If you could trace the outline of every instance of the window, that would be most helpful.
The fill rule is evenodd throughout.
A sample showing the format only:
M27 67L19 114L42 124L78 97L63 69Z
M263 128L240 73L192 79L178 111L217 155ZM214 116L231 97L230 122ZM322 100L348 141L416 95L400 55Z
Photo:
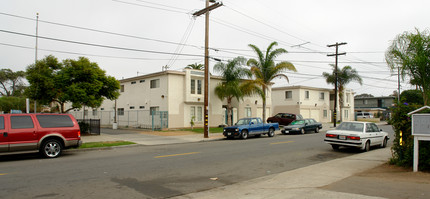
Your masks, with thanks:
M145 109L145 106L139 106L139 109Z
M105 108L101 108L102 112L104 109Z
M34 126L33 122L31 118L31 116L12 116L10 117L11 123L11 128L14 129L18 129L33 128Z
M152 115L153 114L153 112L159 111L159 107L158 106L157 107L150 107L150 115ZM155 113L154 113L155 114Z
M285 99L292 99L292 91L285 91Z
M202 80L191 79L191 94L198 94L202 94ZM196 92L197 89L197 93Z
M344 118L347 118L345 119L349 118L349 110L344 110Z
M245 107L245 117L252 117L251 107Z
M197 94L202 94L202 80L197 80Z
M93 109L92 114L94 115L92 116L97 116L97 109Z
M190 117L193 118L194 116L194 121L201 122L203 121L203 107L199 106L198 107L192 106L190 108Z
M323 117L326 118L328 117L328 111L327 110L323 110Z
M130 106L129 109L135 109L135 107L134 106Z
M193 79L191 79L191 94L195 94L195 80Z
M131 84L136 84L136 81L132 81Z
M37 115L36 117L39 123L42 128L47 128L66 127L72 127L74 126L73 122L69 116L65 115Z
M350 95L348 94L346 94L346 103L350 103Z
M153 88L159 88L160 86L160 79L154 79L156 80L151 80L150 82L150 86L151 90Z
M324 100L325 98L324 92L320 92L320 98L318 99Z
M309 99L309 91L305 91L305 99Z
M84 116L88 116L88 110L84 110Z
M120 115L124 115L124 108L118 108L117 110L117 114Z
M124 85L121 85L120 88L120 92L124 92Z
M363 100L363 104L368 104L368 100Z
M5 128L4 125L4 118L2 115L0 118L0 129L4 129Z
M201 107L197 107L197 120L198 122L202 122L203 114L203 108Z
M145 82L145 80L141 80L138 82L143 83Z

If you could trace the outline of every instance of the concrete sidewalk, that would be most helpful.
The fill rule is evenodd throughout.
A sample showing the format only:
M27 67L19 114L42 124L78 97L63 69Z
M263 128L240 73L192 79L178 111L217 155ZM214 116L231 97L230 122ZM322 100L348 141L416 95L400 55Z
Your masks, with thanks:
M333 199L363 199L380 198L356 194L337 192L321 189L319 188L344 179L358 173L374 168L387 162L391 155L390 148L378 149L372 151L330 161L294 170L255 179L196 193L175 197L177 199L188 199L193 198L212 199L221 198L225 199L234 198L259 199L263 198L278 199L287 199L291 198L312 199L316 198Z

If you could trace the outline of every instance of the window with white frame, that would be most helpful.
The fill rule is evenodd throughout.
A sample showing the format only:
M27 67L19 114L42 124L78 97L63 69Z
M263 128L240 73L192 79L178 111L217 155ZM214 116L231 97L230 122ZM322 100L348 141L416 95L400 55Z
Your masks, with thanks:
M323 110L323 117L326 118L328 117L328 111L327 110Z
M346 94L346 103L350 103L350 94Z
M124 92L124 85L120 85L120 92Z
M153 106L155 107L150 107L150 115L154 114L153 113L153 112L158 111L159 111L159 107L157 106Z
M309 91L305 91L305 99L309 99Z
M190 109L190 117L193 118L194 116L194 121L198 122L202 122L203 120L203 107L199 106L195 107L197 106L191 106Z
M151 89L155 88L159 88L160 86L160 79L153 79L155 80L151 80L150 83L150 87Z
M252 111L251 107L245 107L245 117L252 117Z
M191 94L202 94L202 80L195 79L191 79Z
M285 91L285 99L292 99L292 91Z
M319 98L320 100L324 100L325 99L325 95L324 92L320 92L320 97Z
M344 118L347 119L349 118L349 110L344 110Z
M97 116L97 109L93 109L92 114L94 115L92 116Z
M124 115L124 108L118 108L117 110L117 114L120 115Z

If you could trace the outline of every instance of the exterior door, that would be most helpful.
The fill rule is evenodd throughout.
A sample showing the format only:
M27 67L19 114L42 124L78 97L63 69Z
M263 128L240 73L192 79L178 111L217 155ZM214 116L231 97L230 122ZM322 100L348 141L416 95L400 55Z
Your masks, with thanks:
M5 120L4 116L0 116L0 152L7 152L9 149L8 134L5 125Z
M9 151L33 150L37 150L37 146L38 142L37 138L36 129L31 115L23 115L21 116L10 116L10 126L8 134L9 144Z

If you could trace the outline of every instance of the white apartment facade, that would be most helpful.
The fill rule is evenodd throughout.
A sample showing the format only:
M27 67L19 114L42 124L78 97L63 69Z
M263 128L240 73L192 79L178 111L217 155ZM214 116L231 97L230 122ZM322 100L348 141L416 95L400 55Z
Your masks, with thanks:
M334 104L334 93L333 89L319 88L304 86L290 86L286 87L278 87L272 89L272 111L274 114L279 113L288 113L301 114L305 118L313 118L320 122L332 122L332 116ZM339 108L340 106L338 102L337 114L338 118L342 110L342 121L347 121L354 120L354 109L353 94L350 89L346 89L344 100L347 101L341 111Z
M147 113L154 111L167 111L168 115L168 128L182 128L191 127L191 119L194 118L194 127L203 127L204 115L204 72L199 70L186 69L183 71L164 71L120 80L121 89L119 98L116 101L117 115L129 111L147 111ZM214 92L215 88L222 81L221 77L211 76L209 86L209 126L213 127L226 124L226 100L220 100ZM260 96L245 97L242 101L233 100L233 123L242 117L262 117L262 100ZM96 110L105 111L111 111L115 110L115 101L104 100L103 104ZM271 116L271 99L270 95L271 91L269 87L267 102L267 117ZM150 117L139 116L137 120L150 120ZM113 121L113 114L109 120ZM124 126L124 124L119 123L119 126Z

